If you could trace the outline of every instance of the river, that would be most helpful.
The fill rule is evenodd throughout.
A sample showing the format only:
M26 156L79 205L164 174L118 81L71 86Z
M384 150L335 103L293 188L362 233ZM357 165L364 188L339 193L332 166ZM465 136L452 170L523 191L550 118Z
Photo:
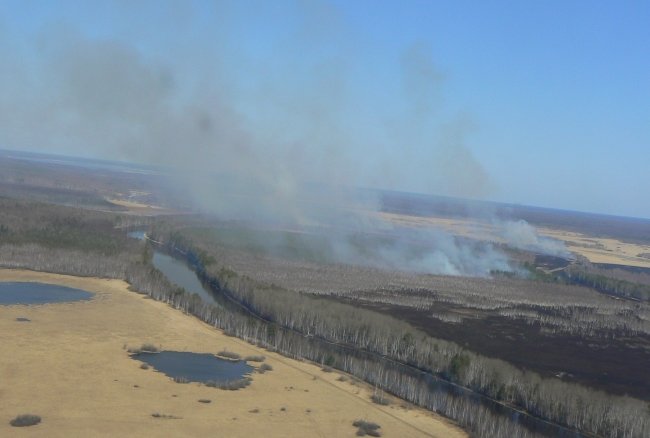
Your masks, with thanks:
M584 436L577 432L527 414L526 412L510 407L477 393L449 382L435 375L379 355L346 345L335 344L318 338L311 338L310 342L318 343L321 347L341 355L354 356L361 359L379 362L384 370L392 370L418 380L421 386L429 388L430 399L434 400L442 394L451 394L455 397L463 398L473 403L486 408L492 413L519 425L531 432L550 437L573 438ZM227 307L230 311L243 312L243 308L232 304L229 297L223 296L223 291L215 290L204 285L199 279L196 273L188 263L182 260L183 254L178 251L173 257L155 248L152 263L159 270L173 283L183 288L190 293L196 293L204 300L215 305ZM143 240L147 238L145 233L141 231L127 233L131 237ZM288 330L281 327L277 330Z

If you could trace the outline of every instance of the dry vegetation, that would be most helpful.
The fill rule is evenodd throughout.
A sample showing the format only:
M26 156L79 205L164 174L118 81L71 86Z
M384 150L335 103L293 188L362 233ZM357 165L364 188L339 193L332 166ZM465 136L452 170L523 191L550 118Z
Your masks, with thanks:
M42 281L86 289L96 293L96 298L88 302L37 306L0 306L0 333L13 335L2 337L3 353L0 357L0 369L7 378L0 382L3 402L0 406L0 415L6 419L0 426L0 436L12 436L10 421L18 412L37 411L46 421L36 427L45 436L209 436L217 430L225 436L269 436L286 437L319 434L327 436L350 436L351 423L357 418L375 418L389 436L463 436L463 432L424 410L376 407L367 401L372 388L348 385L323 377L313 381L312 376L320 374L319 367L268 352L232 337L226 337L217 330L160 302L147 300L129 290L123 281L70 277L23 271L0 270L0 281ZM273 374L257 375L249 387L241 391L219 391L200 384L179 385L159 372L143 372L123 349L124 345L139 345L143 338L173 349L215 353L220 347L246 355L264 355L274 368ZM16 315L28 315L34 322L28 327L15 323ZM257 414L248 413L255 406L260 408ZM202 401L200 407L196 400L212 400L209 404ZM39 381L36 397L34 381ZM295 389L287 390L287 381ZM310 406L311 412L305 412L304 406ZM277 415L283 405L287 410Z

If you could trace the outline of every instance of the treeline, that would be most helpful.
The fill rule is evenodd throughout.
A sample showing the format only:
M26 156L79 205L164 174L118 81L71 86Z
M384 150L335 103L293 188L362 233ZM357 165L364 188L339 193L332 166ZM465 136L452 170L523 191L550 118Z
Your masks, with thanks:
M16 245L33 244L49 248L66 249L77 249L87 251L97 251L106 254L116 254L129 244L126 237L121 231L115 229L115 225L120 222L120 216L94 211L34 202L28 202L6 198L0 198L0 244L12 244Z
M480 436L511 436L536 437L535 433L529 431L476 400L443 388L431 388L424 374L405 373L397 365L390 362L380 363L377 358L357 356L353 349L344 349L301 334L244 314L207 303L198 296L175 286L159 271L131 254L109 256L77 250L55 249L30 244L22 246L0 246L0 267L20 268L74 275L119 278L128 281L136 292L144 293L177 309L197 317L231 335L299 360L307 359L320 363L333 365L383 389L455 420Z
M511 437L533 437L539 435L499 412L499 405L487 403L461 387L445 386L443 382L428 379L426 374L409 369L389 360L378 360L376 356L357 353L357 349L329 344L313 336L305 336L301 333L205 302L196 294L191 295L170 283L164 275L140 259L141 253L107 257L100 254L73 250L58 250L29 245L9 251L0 251L0 265L51 271L70 274L120 278L127 280L134 289L194 316L230 334L297 359L305 358L319 363L328 364L352 374L384 390L455 420L478 436ZM593 391L587 391L583 398L590 402L580 404L584 412L565 413L571 402L571 392L562 383L535 378L534 385L537 391L541 391L559 415L566 415L567 421L580 423L587 417L599 416L601 435L628 437L642 436L642 432L648 425L644 412L638 410L638 401L624 398L596 397ZM505 363L479 357L448 343L440 342L433 349L436 356L450 357L449 378L460 383L477 379L484 367L509 375L510 384L501 388L503 398L516 398L524 385ZM412 349L420 344L411 331L402 337L402 343ZM570 432L550 427L554 435L576 436ZM524 422L524 412L518 421ZM533 406L527 408L534 414Z
M650 301L650 287L648 275L627 273L620 269L604 273L602 269L595 268L589 261L582 261L557 272L547 273L539 270L529 263L523 263L522 266L528 271L528 275L531 280L551 283L583 286L594 289L599 292L611 296L642 301ZM645 283L638 280L644 277Z
M340 345L349 345L426 371L508 405L517 406L529 413L584 432L607 436L641 436L645 427L650 427L647 406L639 400L611 396L599 391L553 379L543 379L536 374L523 372L502 361L486 358L465 351L457 345L429 337L414 330L411 326L389 317L336 302L322 300L275 286L261 284L215 263L205 267L205 275L218 281L220 287L245 306L264 318L309 337L316 337ZM178 242L159 235L156 240L164 239L170 247L178 247L191 256L192 250L186 238ZM392 387L395 383L390 383L387 390L416 402L409 392ZM334 366L350 371L350 367L337 361ZM209 255L209 248L201 247L199 242L191 242ZM457 417L447 412L452 419Z
M146 246L128 244L122 240L119 251L107 254L100 248L89 248L84 245L57 248L50 242L46 245L29 241L30 230L46 227L62 213L37 204L36 213L55 211L53 215L39 214L20 224L15 221L7 221L6 239L0 242L0 266L10 268L20 268L74 275L124 279L130 283L133 289L195 316L227 333L294 358L330 364L347 371L364 380L455 419L481 436L536 436L475 400L447 390L428 390L429 384L425 374L414 374L407 379L399 369L399 365L373 356L365 356L353 348L345 348L281 326L290 320L285 320L278 324L265 321L225 307L217 306L205 302L197 295L192 295L170 283L166 277L150 264L151 249ZM81 215L81 221L89 220L80 228L89 232L101 232L99 227L90 226L97 218ZM25 203L17 203L12 215L4 215L13 218L30 210ZM196 262L211 262L208 254L198 252L193 256ZM321 325L319 331L328 326ZM441 352L446 348L438 347Z
M570 267L564 270L564 276L569 283L590 287L602 293L619 297L636 299L642 301L650 301L650 285L643 284L613 277L613 276L590 272L586 269L577 267Z

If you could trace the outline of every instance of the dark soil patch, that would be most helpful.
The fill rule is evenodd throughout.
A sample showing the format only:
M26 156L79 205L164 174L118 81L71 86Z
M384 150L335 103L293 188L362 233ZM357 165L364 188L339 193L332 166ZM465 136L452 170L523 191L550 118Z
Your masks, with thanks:
M502 359L518 367L534 371L546 377L559 377L619 395L626 394L650 401L650 382L647 365L650 361L650 337L639 335L630 338L618 337L611 339L562 335L551 335L541 332L539 327L529 325L522 321L501 316L487 314L479 318L464 318L461 324L448 323L429 316L431 312L404 307L354 302L355 305L384 313L405 321L433 337L455 342L471 351L490 357Z

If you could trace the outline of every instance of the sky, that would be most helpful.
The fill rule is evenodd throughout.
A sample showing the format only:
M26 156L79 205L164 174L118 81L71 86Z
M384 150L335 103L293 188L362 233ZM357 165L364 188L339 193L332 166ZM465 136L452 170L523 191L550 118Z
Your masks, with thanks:
M0 148L66 154L232 172L256 179L280 198L291 199L303 181L326 182L650 218L650 1L345 1L97 1L55 2L2 0L0 12Z

